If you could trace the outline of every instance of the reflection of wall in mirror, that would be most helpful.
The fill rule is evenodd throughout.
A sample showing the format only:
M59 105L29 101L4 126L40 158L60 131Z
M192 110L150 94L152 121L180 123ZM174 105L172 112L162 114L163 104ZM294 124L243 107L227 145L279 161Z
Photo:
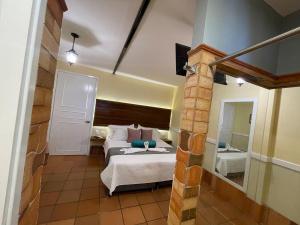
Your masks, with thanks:
M252 102L241 102L237 103L234 103L236 113L234 119L233 132L242 134L249 135L250 129L249 117L252 112L253 104Z
M222 122L219 138L219 146L228 144L233 147L243 151L247 151L248 147L249 136L250 130L250 122L249 118L252 114L253 102L238 102L238 99L237 102L224 102L223 119L223 124Z
M224 145L232 143L231 142L231 141L233 129L235 117L235 108L234 104L230 103L226 103L224 104L223 117L223 124L222 122L219 138L219 145L222 143L224 143Z
M231 142L231 146L240 150L247 151L248 147L249 137L251 124L249 118L251 116L253 107L253 103L251 102L241 102L239 103L234 103L235 105L235 114L233 128Z
M234 133L233 131L231 141L231 146L234 148L238 149L242 151L247 152L248 148L249 139L249 135L240 133Z
M208 138L215 140L217 139L218 128L221 105L222 100L227 99L238 99L249 98L253 99L253 98L257 99L258 104L258 108L256 116L254 137L252 150L255 152L260 153L263 133L263 128L265 123L266 109L267 109L269 90L247 83L240 87L236 84L235 78L227 76L228 85L224 85L214 84L214 91L209 120Z

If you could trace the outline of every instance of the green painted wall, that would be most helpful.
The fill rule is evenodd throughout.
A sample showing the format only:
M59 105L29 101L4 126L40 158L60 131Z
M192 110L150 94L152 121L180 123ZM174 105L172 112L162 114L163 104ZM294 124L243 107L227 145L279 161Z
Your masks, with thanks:
M277 72L279 74L286 74L300 72L300 35L298 35L294 37L286 40L280 43L278 59ZM300 27L300 10L284 18L284 22L282 28L282 32L286 32L287 31L295 28Z

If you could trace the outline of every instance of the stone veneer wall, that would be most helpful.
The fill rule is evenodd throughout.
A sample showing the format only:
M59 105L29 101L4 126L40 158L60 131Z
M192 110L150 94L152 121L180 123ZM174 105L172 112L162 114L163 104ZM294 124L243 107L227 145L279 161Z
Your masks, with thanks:
M47 146L47 139L48 123L50 119L52 98L53 89L56 69L56 65L59 47L60 38L63 13L67 9L64 0L48 0L46 15L43 31L42 44L40 52L38 74L35 90L34 101L33 105L30 132L26 156L20 207L19 214L19 225L33 225L37 224L41 183L41 179Z
M215 56L207 51L201 49L196 53L189 57L189 65L197 65L197 70L195 74L187 76L184 93L184 109L181 116L181 131L179 135L179 143L176 156L177 160L175 169L170 204L169 209L168 224L173 225L186 224L184 225L195 224L196 211L200 190L200 183L203 170L201 165L202 163L206 137L208 130L209 114L212 97L213 81L214 69L212 69L207 65L211 62L215 60Z

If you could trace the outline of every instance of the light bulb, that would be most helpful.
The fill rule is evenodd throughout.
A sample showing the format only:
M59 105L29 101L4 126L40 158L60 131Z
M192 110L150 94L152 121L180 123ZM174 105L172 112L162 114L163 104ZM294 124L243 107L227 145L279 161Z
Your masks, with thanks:
M77 62L77 59L78 55L74 49L72 49L66 52L66 56L67 62L71 65Z
M236 81L239 86L243 86L241 85L245 84L245 80L242 78L237 78Z

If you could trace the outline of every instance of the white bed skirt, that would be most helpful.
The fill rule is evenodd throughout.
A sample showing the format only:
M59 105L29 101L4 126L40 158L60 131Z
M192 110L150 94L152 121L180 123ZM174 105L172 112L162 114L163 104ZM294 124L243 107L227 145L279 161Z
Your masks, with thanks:
M176 154L151 154L147 155L121 155L111 156L109 164L100 175L103 182L109 190L111 196L117 186L124 185L140 184L158 182L172 180L176 161Z
M247 153L243 152L239 153L218 153L217 155L216 168L221 175L226 176L230 173L238 173L245 172L246 163L247 157Z

